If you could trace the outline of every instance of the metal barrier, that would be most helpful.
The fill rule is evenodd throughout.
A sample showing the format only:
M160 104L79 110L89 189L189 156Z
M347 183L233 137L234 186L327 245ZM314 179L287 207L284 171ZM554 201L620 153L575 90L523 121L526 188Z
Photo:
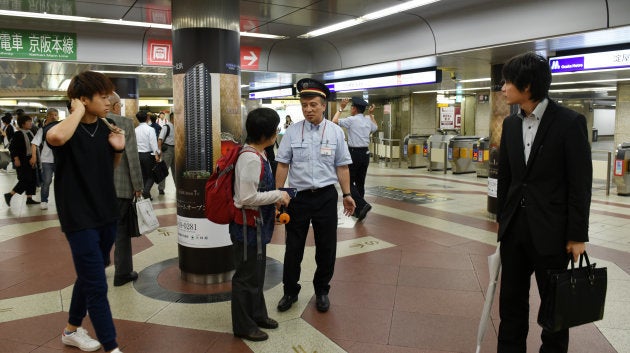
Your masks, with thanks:
M605 182L605 188L606 196L609 196L610 192L610 188L612 180L612 172L613 168L612 163L612 152L604 150L591 150L592 157L593 171L593 181L602 180L602 178Z

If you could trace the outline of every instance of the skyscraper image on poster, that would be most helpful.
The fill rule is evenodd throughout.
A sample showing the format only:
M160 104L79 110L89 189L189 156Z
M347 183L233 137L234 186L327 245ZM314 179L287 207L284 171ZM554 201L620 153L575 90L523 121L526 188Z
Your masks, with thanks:
M186 150L185 177L193 178L198 177L207 178L213 167L213 148L212 119L211 81L210 74L203 63L198 63L192 67L186 72L184 80L184 102L185 116L187 121L185 140Z

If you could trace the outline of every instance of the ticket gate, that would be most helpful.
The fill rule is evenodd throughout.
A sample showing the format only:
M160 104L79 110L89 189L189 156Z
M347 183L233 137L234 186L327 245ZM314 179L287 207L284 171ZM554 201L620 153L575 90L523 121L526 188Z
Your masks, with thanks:
M449 141L448 150L448 158L453 174L457 174L472 173L476 172L473 162L473 156L474 146L479 140L479 136L455 136Z
M407 135L404 140L404 151L407 157L408 163L408 168L421 168L427 166L427 160L423 153L424 146L426 142L430 135Z
M448 155L448 147L450 140L454 138L456 135L435 134L428 137L426 145L426 158L428 165L428 171L443 170L444 172L451 167L450 166L447 159ZM423 155L425 153L423 148Z
M621 143L618 147L615 153L615 158L613 170L615 184L617 185L617 194L623 196L630 196L630 171L629 167L630 161L630 143Z
M477 177L488 177L489 160L490 148L490 142L489 137L485 137L479 139L477 143L473 144L473 165L477 173Z

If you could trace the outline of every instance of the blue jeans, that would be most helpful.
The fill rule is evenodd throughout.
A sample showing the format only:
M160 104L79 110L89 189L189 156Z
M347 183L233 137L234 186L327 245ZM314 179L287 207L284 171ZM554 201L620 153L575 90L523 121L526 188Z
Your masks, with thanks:
M42 173L41 196L41 202L48 202L48 198L49 194L50 186L52 182L52 178L55 171L55 163L42 163Z
M108 289L105 272L105 259L108 258L116 236L116 222L101 227L72 232L66 234L71 250L77 277L73 290L69 311L69 318L68 323L75 326L80 326L88 311L98 339L106 352L117 348L116 333L107 296Z

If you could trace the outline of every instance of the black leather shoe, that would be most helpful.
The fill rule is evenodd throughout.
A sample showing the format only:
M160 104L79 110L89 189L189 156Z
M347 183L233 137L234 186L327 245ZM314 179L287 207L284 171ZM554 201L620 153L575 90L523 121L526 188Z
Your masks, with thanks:
M165 195L165 191L163 190L159 190L159 195Z
M278 328L278 323L276 320L269 318L264 319L259 321L256 321L257 326L261 328L270 329L274 329Z
M297 295L293 296L289 295L284 295L278 303L277 307L278 311L282 312L286 311L291 308L292 304L296 302L298 299Z
M372 206L370 204L366 204L361 210L358 214L357 219L358 217L358 221L362 221L366 216L368 212L372 209Z
M4 196L5 201L8 207L9 205L10 207L10 201L12 197L11 193L5 193Z
M26 203L27 205L31 205L40 204L40 202L38 201L36 201L29 197L28 199L27 197Z
M115 276L114 279L114 286L121 286L129 282L135 281L138 277L138 273L135 271L133 271L127 275L119 276Z
M316 295L316 309L320 312L326 312L329 310L330 304L329 300L328 295L324 294L325 295Z
M244 339L252 341L263 341L268 339L268 335L264 332L260 330L256 330L256 331L246 334L242 334L234 333L234 336Z

